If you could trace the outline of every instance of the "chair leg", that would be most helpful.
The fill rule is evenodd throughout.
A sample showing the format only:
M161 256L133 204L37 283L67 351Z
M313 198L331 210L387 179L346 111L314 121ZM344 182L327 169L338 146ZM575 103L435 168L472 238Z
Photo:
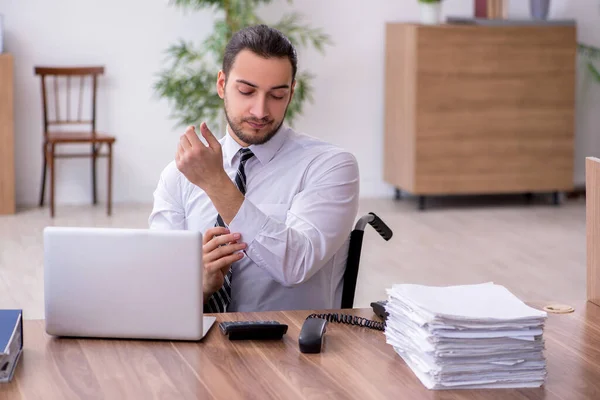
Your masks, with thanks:
M97 203L97 198L96 179L96 161L97 157L96 156L97 152L96 145L94 142L92 145L92 194L93 204L96 205Z
M47 145L48 144L44 143L43 148L43 160L41 188L40 194L39 205L41 207L43 207L44 203L45 191L46 178L47 162Z
M108 158L107 162L108 166L108 182L107 191L108 195L107 202L107 215L111 217L112 211L112 143L108 143Z
M50 214L53 219L55 215L55 174L56 176L55 167L55 160L54 153L55 149L54 144L51 144L50 147L49 159L50 169Z

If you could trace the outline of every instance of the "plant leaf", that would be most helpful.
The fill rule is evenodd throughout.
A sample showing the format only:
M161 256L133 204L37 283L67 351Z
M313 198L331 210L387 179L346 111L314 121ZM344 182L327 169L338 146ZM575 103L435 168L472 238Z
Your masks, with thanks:
M596 82L600 83L600 73L591 62L589 63L588 64L588 68L592 75L596 81Z

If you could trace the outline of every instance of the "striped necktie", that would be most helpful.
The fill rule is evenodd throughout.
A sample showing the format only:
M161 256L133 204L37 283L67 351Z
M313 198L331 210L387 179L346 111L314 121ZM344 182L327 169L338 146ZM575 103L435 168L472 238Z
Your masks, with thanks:
M223 286L209 298L203 310L210 313L226 312L228 306L231 300L231 290L232 268L230 269L225 277ZM254 155L250 149L246 148L239 149L240 161L236 176L235 177L235 182L238 188L244 196L246 192L246 184L245 163ZM215 225L216 226L226 227L220 215L218 215Z

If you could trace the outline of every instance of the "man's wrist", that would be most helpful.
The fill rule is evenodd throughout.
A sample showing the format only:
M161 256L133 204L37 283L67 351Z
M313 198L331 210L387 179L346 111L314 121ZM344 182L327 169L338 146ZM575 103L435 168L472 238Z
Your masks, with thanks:
M205 191L208 196L223 220L227 225L231 222L238 212L244 200L244 195L239 190L234 182L224 173L222 177L215 177L211 186L207 187Z
M229 186L233 186L235 189L235 185L233 182L225 172L224 169L221 173L213 178L210 183L205 186L204 190L209 197L216 197L220 194L229 189Z

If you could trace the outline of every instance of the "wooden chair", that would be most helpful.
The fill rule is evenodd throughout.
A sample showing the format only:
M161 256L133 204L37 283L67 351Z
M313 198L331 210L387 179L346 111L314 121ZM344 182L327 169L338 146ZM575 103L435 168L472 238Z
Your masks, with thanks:
M79 158L83 157L91 159L92 203L97 205L96 172L96 160L100 157L107 157L108 170L107 203L107 214L111 216L112 202L112 146L116 138L96 131L96 105L98 76L104 74L104 67L100 66L84 67L44 67L36 66L33 72L41 77L41 88L43 108L44 130L44 138L42 151L44 160L39 204L41 208L44 204L47 167L50 171L50 213L53 218L55 214L55 160L59 158ZM83 153L56 153L59 145L83 145L87 144L91 145L91 151ZM91 116L84 119L82 112L85 91L89 91L91 103L85 108L91 110ZM72 102L70 97L72 92L77 95L77 113L71 113ZM100 152L104 144L108 147L105 153ZM66 92L64 103L59 94Z

